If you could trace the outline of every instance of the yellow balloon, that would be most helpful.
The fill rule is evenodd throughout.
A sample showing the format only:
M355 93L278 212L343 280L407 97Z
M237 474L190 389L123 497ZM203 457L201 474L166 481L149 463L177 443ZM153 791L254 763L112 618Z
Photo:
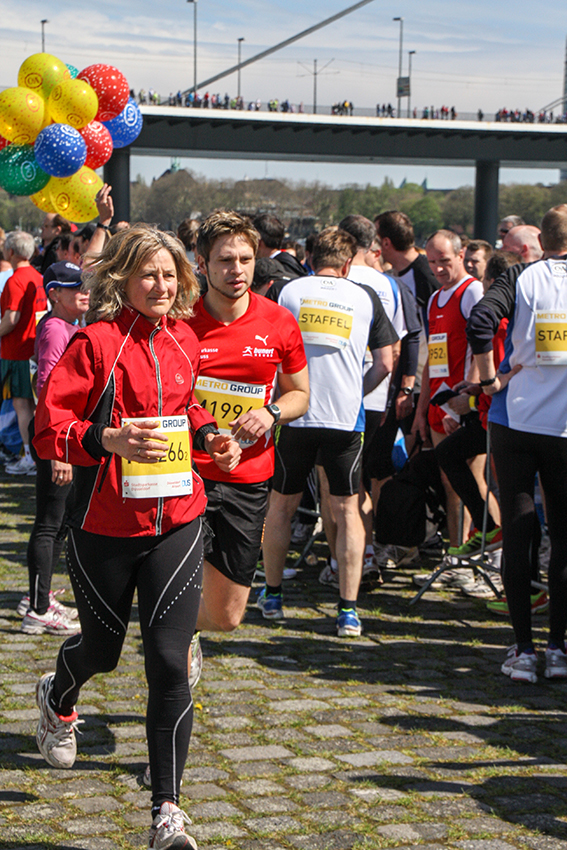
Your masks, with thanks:
M56 122L70 125L76 129L81 129L93 120L98 110L98 97L90 85L84 81L77 79L67 79L55 86L50 95L47 104L48 111L52 119Z
M55 213L56 211L51 200L49 192L49 183L46 187L33 195L29 196L34 205L44 212L47 213Z
M46 187L56 212L72 222L81 223L90 221L98 215L95 199L96 195L103 185L102 179L90 168L83 166L69 178L58 178L52 177Z
M18 74L18 85L32 90L47 100L53 88L66 79L72 79L66 64L56 57L47 53L37 53L27 58L20 67Z
M20 145L33 143L43 125L45 107L43 99L40 95L24 87L12 87L0 92L0 135L12 142Z

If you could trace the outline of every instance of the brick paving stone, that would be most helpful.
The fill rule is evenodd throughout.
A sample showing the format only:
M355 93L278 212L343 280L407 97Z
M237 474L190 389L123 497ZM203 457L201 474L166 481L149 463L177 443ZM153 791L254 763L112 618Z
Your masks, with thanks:
M190 828L190 834L199 841L210 841L214 839L234 839L246 836L246 831L234 824L223 821L198 825L194 823Z
M279 833L297 832L302 830L302 826L298 821L291 817L284 815L271 817L255 818L244 819L244 823L248 829L256 833L270 833L274 832Z
M283 786L270 780L251 780L247 781L238 781L229 783L228 788L245 797L249 795L262 795L277 794L284 791Z
M380 751L363 752L349 755L341 755L337 756L337 760L350 764L354 767L365 767L381 763L398 764L410 764L414 761L411 757L392 750L382 750Z
M226 779L229 775L226 771L210 767L203 767L199 768L186 768L183 773L183 778L184 782L203 782Z
M213 799L219 797L223 797L227 795L227 791L219 786L211 783L200 784L185 786L183 788L183 794L191 800L204 799Z
M304 729L311 734L324 739L340 737L349 737L353 735L352 730L338 724L322 724L314 726L305 726Z
M311 775L307 775L289 776L285 778L285 783L289 786L297 790L304 791L319 788L326 786L334 779L327 774L313 774Z
M115 811L121 808L120 804L114 797L106 796L99 797L89 797L82 799L73 801L73 805L81 809L86 814L93 814L105 811Z
M349 793L367 802L373 802L377 800L384 801L394 802L400 799L407 797L407 793L387 788L349 788Z
M261 758L266 759L275 759L290 758L294 755L291 751L278 745L267 745L265 746L257 746L234 748L230 748L221 750L222 755L233 761L249 761Z
M323 807L321 808L346 806L352 802L347 795L337 791L329 791L325 792L313 792L304 794L302 800L305 804L311 807Z
M288 839L293 846L303 850L351 850L359 842L362 837L350 831L343 830L339 830L332 833L306 835L300 836L290 836Z
M420 840L422 836L411 824L390 824L376 827L376 832L386 838L391 839L397 842L401 842L405 843L412 841Z
M461 841L455 842L455 847L458 850L515 850L515 846L505 841L498 839L483 839L481 840L473 839L471 840Z
M261 796L242 800L243 805L252 811L257 814L273 814L297 811L299 807L287 797L283 796Z
M205 819L214 818L218 819L224 817L230 817L241 814L240 810L231 804L223 801L210 802L195 804L191 806L191 819Z
M336 767L335 763L327 759L315 757L300 757L290 759L288 763L290 767L291 767L299 771L311 772L309 771L326 771L334 769Z
M116 829L116 824L108 818L98 817L96 819L82 818L78 818L65 821L61 824L66 831L71 834L84 836L89 835L95 835L100 832L109 832Z
M250 762L239 762L237 770L239 776L257 777L268 776L275 773L280 774L282 765L278 762L260 761L252 761Z

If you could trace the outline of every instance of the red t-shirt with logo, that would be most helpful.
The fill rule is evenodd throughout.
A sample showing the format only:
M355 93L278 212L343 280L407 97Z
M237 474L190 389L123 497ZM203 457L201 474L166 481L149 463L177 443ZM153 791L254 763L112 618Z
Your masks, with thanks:
M20 319L12 331L1 338L0 343L0 356L5 360L25 361L29 359L34 353L34 348L37 322L47 308L47 301L44 289L42 276L31 266L24 266L16 269L6 283L0 297L0 312L3 317L7 310L20 312Z
M297 321L288 310L250 291L249 307L244 315L227 325L215 319L207 312L202 298L195 307L195 315L187 321L201 343L201 368L194 393L200 402L215 418L222 434L231 432L228 423L252 408L260 408L276 400L277 372L294 375L307 365L302 338ZM194 451L194 460L202 477L211 480L238 483L258 483L268 480L274 473L274 448L271 430L253 444L244 446L240 465L231 473L223 473L206 452Z

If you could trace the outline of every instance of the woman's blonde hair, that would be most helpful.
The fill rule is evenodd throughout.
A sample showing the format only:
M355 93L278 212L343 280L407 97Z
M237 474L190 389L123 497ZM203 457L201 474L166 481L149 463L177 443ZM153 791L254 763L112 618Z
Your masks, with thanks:
M119 231L108 241L95 264L84 272L85 287L90 290L90 306L85 318L88 325L98 321L112 321L121 311L125 303L125 287L129 278L138 273L145 263L149 261L160 249L166 249L172 256L177 273L178 287L176 298L169 312L170 317L178 319L189 318L192 314L192 306L199 296L199 286L186 255L184 246L175 235L144 224L137 224L127 230Z

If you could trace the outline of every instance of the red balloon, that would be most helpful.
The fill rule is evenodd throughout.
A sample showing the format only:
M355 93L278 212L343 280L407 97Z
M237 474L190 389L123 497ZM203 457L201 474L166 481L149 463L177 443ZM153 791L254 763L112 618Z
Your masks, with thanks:
M85 68L79 73L77 78L89 83L99 98L99 108L94 120L101 121L108 121L120 114L126 106L129 96L129 89L127 80L119 70L112 66L104 64L95 64Z
M9 143L9 141L3 137L1 135L0 137L0 150L1 150L6 147Z
M94 170L104 165L109 159L112 154L113 148L113 142L109 131L103 124L95 120L87 125L79 131L85 142L87 147L87 154L85 165Z

